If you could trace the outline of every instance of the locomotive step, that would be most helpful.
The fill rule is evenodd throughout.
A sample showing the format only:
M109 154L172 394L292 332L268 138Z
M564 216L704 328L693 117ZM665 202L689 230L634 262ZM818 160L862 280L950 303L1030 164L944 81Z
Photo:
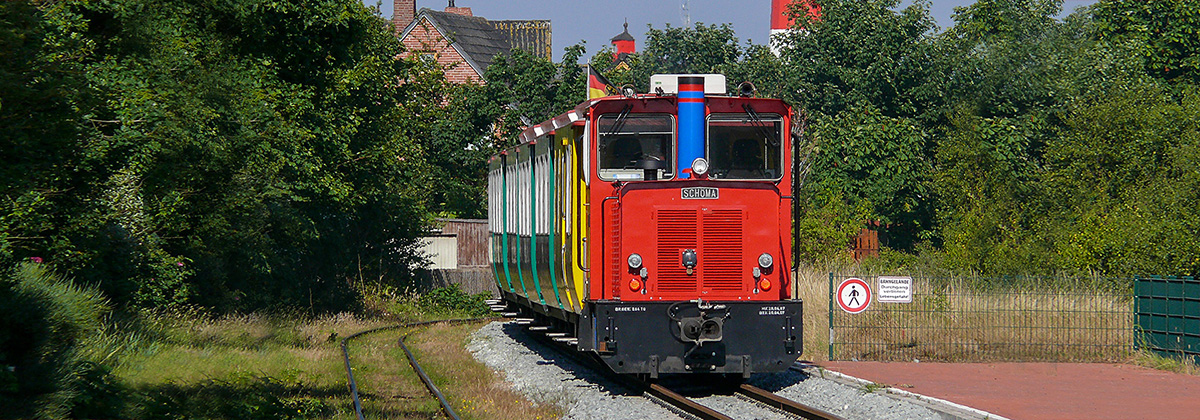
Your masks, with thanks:
M515 312L506 312L501 314L504 317L511 318L515 317L519 315L519 313Z
M576 338L570 337L555 337L552 339L558 342L565 343L573 346L577 345L578 341Z
M525 318L517 318L513 320L518 324L521 325L527 325L532 324L534 320L533 319Z
M568 334L561 332L550 332L552 333L547 333L546 336L553 338L557 338L564 337Z
M550 328L550 326L530 326L527 330L534 331L548 331Z
M503 301L500 299L489 299L484 301L485 303L486 304L490 306L503 305Z

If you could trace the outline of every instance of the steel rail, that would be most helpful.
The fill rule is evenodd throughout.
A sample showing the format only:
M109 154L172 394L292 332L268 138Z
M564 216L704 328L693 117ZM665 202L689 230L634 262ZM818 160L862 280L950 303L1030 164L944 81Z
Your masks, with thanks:
M443 394L436 386L421 367L412 353L405 344L408 334L406 334L398 340L399 345L405 353L410 363L426 387L438 400L441 405L443 411L451 420L461 420L457 413L453 410Z
M527 333L546 344L553 350L587 366L624 387L648 394L650 399L661 404L669 405L672 410L685 417L690 416L703 420L732 420L732 418L669 389L659 384L646 382L635 377L616 373L603 363L565 344L552 339L545 334L531 334L535 332L525 328ZM811 407L748 384L741 384L734 392L768 407L809 420L844 420L843 418L819 409Z
M661 405L670 406L666 407L685 418L689 416L702 420L733 420L732 418L673 391L659 384L649 383L629 375L619 374L603 363L580 352L552 339L544 334L530 334L537 339L548 345L551 349L580 363L622 386L648 395L647 398ZM526 332L533 332L526 329Z
M649 383L644 385L646 392L694 416L703 420L733 420L732 418L668 389L659 384Z
M810 420L842 420L842 418L822 410L802 404L798 402L780 396L776 394L748 384L742 384L735 392L757 401L766 405L801 417Z
M348 378L348 384L351 395L356 416L358 420L364 420L361 401L351 365L348 344L350 340L372 333L403 328L408 328L438 324L448 324L452 325L497 319L493 317L484 317L482 318L474 318L439 320L404 323L365 330L353 334L341 340L341 345L346 373ZM407 334L399 339L399 344L408 357L409 361L432 394L438 399L444 412L452 419L458 420L459 418L441 392L436 387L420 367L415 358L404 344Z

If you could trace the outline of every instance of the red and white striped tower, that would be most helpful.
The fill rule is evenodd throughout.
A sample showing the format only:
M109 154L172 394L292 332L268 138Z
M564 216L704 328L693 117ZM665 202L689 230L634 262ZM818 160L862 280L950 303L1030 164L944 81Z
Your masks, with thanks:
M788 16L789 6L794 3L798 3L802 9L807 8L809 16L816 20L821 18L821 8L816 0L772 0L771 17L770 43L772 50L778 54L778 43L782 36L796 29L803 30L805 28L793 28L794 20Z

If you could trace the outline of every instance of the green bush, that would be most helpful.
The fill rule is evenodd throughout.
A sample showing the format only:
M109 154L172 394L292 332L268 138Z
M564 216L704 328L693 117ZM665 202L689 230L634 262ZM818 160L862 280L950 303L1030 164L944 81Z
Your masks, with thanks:
M488 294L478 294L472 295L462 290L460 286L455 283L450 286L436 289L422 295L418 300L419 306L427 312L440 313L458 313L463 315L476 317L485 316L492 313L484 301L488 298Z
M119 391L111 379L108 367L86 360L81 349L88 340L102 333L104 320L109 310L108 302L96 289L78 286L39 263L21 263L0 278L0 365L13 367L12 375L2 379L7 384L0 392L6 400L32 399L37 403L30 409L39 417L58 418L85 413L102 416L112 416L120 410Z

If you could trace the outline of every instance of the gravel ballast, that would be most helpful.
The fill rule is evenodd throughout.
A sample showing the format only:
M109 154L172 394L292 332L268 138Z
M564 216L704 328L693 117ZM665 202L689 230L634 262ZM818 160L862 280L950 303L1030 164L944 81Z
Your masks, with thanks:
M537 403L559 405L566 413L564 419L668 419L680 417L669 410L609 380L539 342L529 335L524 326L509 322L491 322L472 334L467 348L475 357L490 368L501 373L515 389ZM865 391L862 387L850 386L801 372L790 370L781 373L756 375L750 379L749 383L787 398L851 419L945 419L956 418L912 403ZM694 398L699 402L734 418L759 419L787 419L792 417L729 395L711 395Z

